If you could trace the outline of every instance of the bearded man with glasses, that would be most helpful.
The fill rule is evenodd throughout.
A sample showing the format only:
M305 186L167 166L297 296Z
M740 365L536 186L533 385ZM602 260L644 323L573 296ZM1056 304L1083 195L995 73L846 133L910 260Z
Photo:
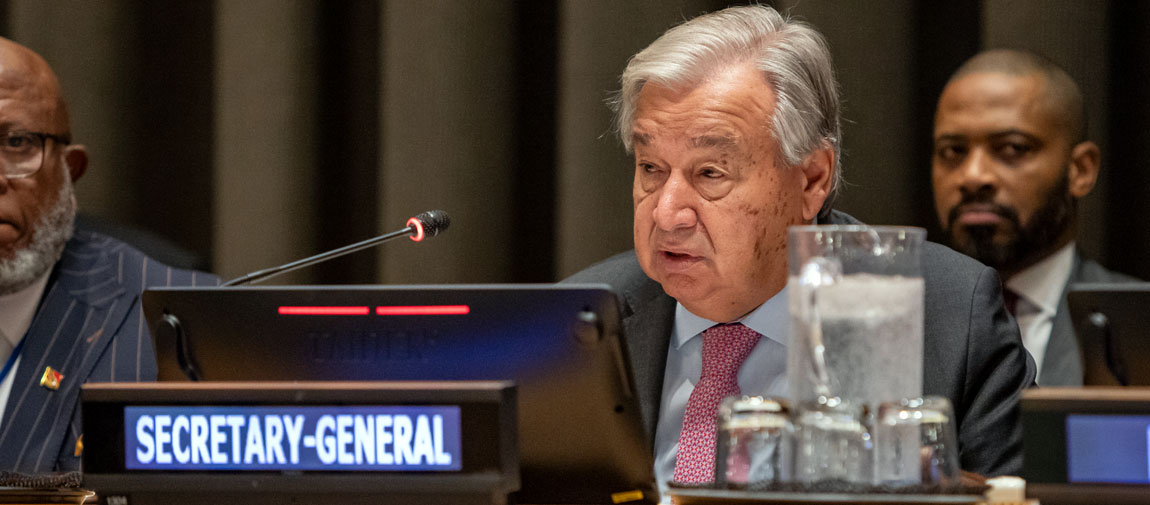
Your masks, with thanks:
M95 233L72 230L77 206L72 184L86 172L89 157L83 145L71 144L69 116L55 74L40 56L20 45L0 37L0 368L0 471L36 473L79 469L83 440L79 401L80 385L86 382L155 380L156 366L151 338L142 318L139 296L146 287L174 285L215 285L219 280L208 274L174 269L150 259L124 243Z

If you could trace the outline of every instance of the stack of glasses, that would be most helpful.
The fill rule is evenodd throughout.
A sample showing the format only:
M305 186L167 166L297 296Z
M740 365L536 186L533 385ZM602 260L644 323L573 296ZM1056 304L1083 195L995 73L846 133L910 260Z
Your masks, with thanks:
M851 492L879 489L890 490L903 489L915 492L935 492L960 488L956 439L951 406L944 397L928 397L881 403L874 414L863 405L831 398L805 403L793 409L782 399L743 396L725 399L719 410L715 482L719 487L762 490L809 490Z

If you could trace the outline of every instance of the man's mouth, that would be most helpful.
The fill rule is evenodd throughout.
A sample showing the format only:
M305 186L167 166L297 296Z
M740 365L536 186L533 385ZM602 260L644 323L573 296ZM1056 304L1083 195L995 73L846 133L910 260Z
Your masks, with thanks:
M15 224L0 218L0 244L13 240L20 235L20 229Z
M955 213L957 216L953 224L970 227L973 226L996 226L1008 220L995 204L968 204L957 208Z
M667 250L659 250L659 257L665 271L672 273L685 270L702 261L704 257L691 254L685 251Z

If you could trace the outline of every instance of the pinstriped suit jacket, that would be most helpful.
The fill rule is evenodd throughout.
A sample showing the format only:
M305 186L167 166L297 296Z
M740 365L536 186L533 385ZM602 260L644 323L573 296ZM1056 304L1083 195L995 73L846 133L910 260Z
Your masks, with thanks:
M0 469L30 473L78 470L81 458L75 455L76 443L81 435L79 396L83 382L135 381L155 381L157 371L151 337L144 321L139 298L145 288L155 286L188 285L217 285L219 280L211 274L175 269L155 261L120 241L87 231L77 230L54 269L26 338L4 417L0 421ZM63 375L59 389L54 391L39 385L45 368L50 366Z

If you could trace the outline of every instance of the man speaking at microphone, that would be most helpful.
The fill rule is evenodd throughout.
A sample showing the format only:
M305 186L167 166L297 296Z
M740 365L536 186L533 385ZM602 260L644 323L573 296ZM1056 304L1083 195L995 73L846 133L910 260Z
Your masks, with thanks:
M155 380L157 371L152 343L141 313L139 296L146 287L177 285L216 285L218 280L212 275L170 268L109 237L72 229L76 208L73 185L86 171L88 158L84 147L70 142L70 122L56 76L43 59L29 49L6 39L0 39L0 367L0 470L33 473L79 469L83 445L80 417L80 385L87 382Z
M732 394L786 395L785 371L788 330L786 229L793 225L858 223L852 217L830 209L839 178L840 129L838 93L827 46L821 35L805 24L789 21L769 7L748 5L701 16L672 29L631 59L623 74L616 112L621 141L634 155L634 251L618 255L573 276L568 282L603 282L613 285L623 298L625 333L637 390L647 427L653 434L657 481L704 482L713 479L715 410L721 397ZM944 247L930 244L925 249L924 393L947 396L956 409L962 469L990 475L1016 473L1021 469L1018 402L1021 391L1033 382L1034 373L1015 328L1003 307L999 279L991 269Z

